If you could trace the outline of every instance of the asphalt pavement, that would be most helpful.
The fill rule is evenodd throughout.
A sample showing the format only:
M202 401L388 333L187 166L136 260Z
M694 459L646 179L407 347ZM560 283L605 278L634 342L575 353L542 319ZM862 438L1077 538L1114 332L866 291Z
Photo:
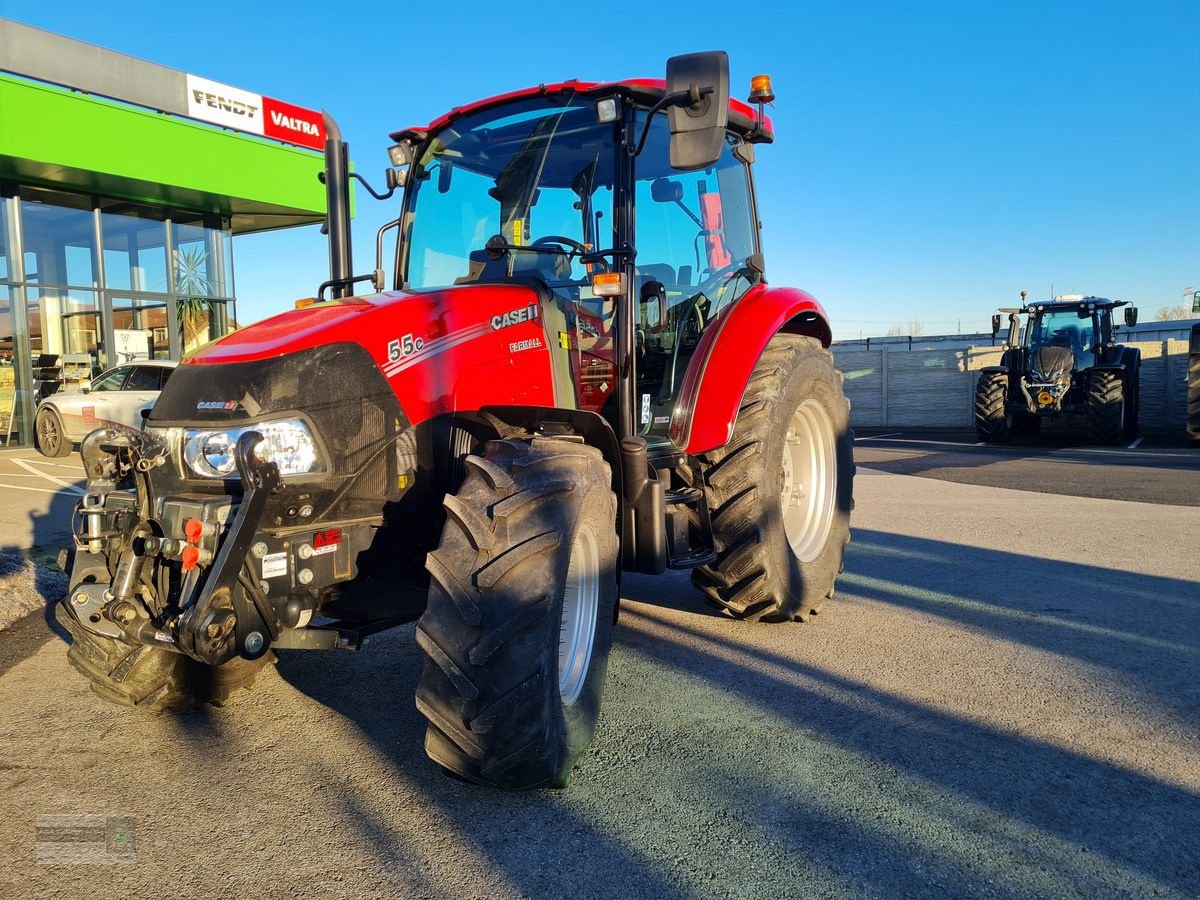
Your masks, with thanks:
M1200 897L1200 556L1200 510L1194 506L1079 497L884 473L861 449L854 531L837 597L809 624L757 625L729 622L707 612L684 574L626 578L599 733L567 791L508 794L448 779L423 756L423 723L412 702L420 662L411 626L371 639L360 653L287 653L232 705L180 715L142 715L103 703L66 664L63 644L37 612L0 636L0 895L119 897L143 895L497 897ZM91 834L109 865L79 864L80 840ZM1102 521L1120 545L1077 525Z
M950 481L1064 495L1200 507L1200 444L1190 442L1183 436L1156 435L1138 438L1118 446L1098 446L1089 443L1076 432L1062 430L1005 444L980 444L972 433L951 432L893 431L861 431L856 440L856 461L881 471Z

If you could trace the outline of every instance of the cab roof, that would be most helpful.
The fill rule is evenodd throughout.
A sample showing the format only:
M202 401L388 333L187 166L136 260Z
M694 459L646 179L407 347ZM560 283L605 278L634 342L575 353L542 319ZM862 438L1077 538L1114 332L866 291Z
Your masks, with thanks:
M424 126L416 126L390 133L393 142L413 138L421 140L430 133L441 129L462 116L518 99L573 91L581 94L599 97L609 94L621 94L651 106L666 94L666 83L664 79L634 79L617 82L587 82L574 79L553 84L544 84L501 94L456 107ZM729 128L747 135L753 132L757 111L748 104L730 97L729 105ZM774 138L773 126L769 117L764 116L762 128L755 142L772 142Z

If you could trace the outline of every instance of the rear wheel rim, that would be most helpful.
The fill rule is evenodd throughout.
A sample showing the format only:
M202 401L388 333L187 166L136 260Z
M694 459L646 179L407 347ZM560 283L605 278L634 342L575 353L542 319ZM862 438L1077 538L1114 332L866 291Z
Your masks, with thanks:
M44 413L38 417L37 428L40 446L48 453L52 453L57 450L60 437L56 423L52 414Z
M599 598L599 553L595 537L589 529L581 527L572 545L565 586L559 635L558 662L558 684L560 696L564 705L571 706L579 699L587 678L595 638Z
M782 456L783 480L781 506L785 534L793 555L802 563L812 562L823 552L831 529L835 511L837 474L836 445L832 423L822 404L810 398L800 404L789 423Z

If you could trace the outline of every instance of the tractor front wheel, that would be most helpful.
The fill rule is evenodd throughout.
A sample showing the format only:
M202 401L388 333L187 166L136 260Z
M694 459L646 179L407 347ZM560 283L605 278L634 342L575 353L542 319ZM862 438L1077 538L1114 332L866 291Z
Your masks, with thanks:
M55 607L55 617L73 639L67 651L68 662L89 681L93 692L104 699L117 704L155 712L170 710L181 711L203 704L224 705L235 691L249 687L263 666L275 661L274 654L268 653L254 661L237 657L221 666L213 667L163 648L131 643L97 635L84 628L67 605L69 597Z
M845 545L848 541L854 470L853 439L841 374L834 366L831 354L814 338L781 334L771 340L751 375L735 423L733 438L725 447L697 457L691 472L692 483L704 489L712 520L716 562L693 570L693 582L714 606L733 618L773 622L802 621L820 610L842 568Z
M1122 378L1118 374L1108 371L1092 371L1089 376L1087 391L1087 409L1088 431L1090 440L1095 443L1112 445L1120 443L1124 433L1126 408Z
M467 456L467 475L458 493L445 497L446 522L439 547L426 557L431 583L427 608L417 626L416 639L425 657L415 704L428 721L425 748L429 757L454 774L476 783L511 789L565 786L577 760L594 736L610 646L617 595L616 497L611 488L611 471L597 448L566 440L537 438L530 443L512 440L489 442L483 456Z
M1006 443L1011 440L1013 432L1013 417L1007 410L1007 400L1009 376L1002 372L984 372L980 376L976 385L974 400L974 419L976 434L980 441L991 443Z

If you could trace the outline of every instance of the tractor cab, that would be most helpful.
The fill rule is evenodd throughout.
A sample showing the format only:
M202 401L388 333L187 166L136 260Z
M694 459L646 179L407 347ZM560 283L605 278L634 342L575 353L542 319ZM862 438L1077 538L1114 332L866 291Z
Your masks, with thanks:
M755 142L771 141L770 123L746 105L724 98L723 116L709 103L712 136L704 155L687 158L666 103L666 82L643 81L606 84L567 82L495 98L455 111L424 128L396 132L392 157L405 164L397 179L407 187L395 247L395 291L436 292L469 285L508 284L530 287L538 296L536 308L548 335L558 393L575 408L601 414L619 435L643 435L652 447L671 447L670 424L685 374L703 336L722 311L764 279L750 166ZM627 404L620 403L621 371L628 371ZM626 344L635 364L619 365ZM514 341L514 353L540 345Z
M1104 356L1106 348L1112 346L1117 326L1113 323L1113 312L1116 308L1127 305L1127 301L1114 301L1093 297L1068 297L1056 297L1054 301L1027 306L1024 311L1028 317L1023 334L1022 347L1031 354L1043 348L1056 347L1070 350L1073 358L1073 370L1081 372L1091 368ZM1136 324L1136 309L1129 307L1126 319L1128 325Z

